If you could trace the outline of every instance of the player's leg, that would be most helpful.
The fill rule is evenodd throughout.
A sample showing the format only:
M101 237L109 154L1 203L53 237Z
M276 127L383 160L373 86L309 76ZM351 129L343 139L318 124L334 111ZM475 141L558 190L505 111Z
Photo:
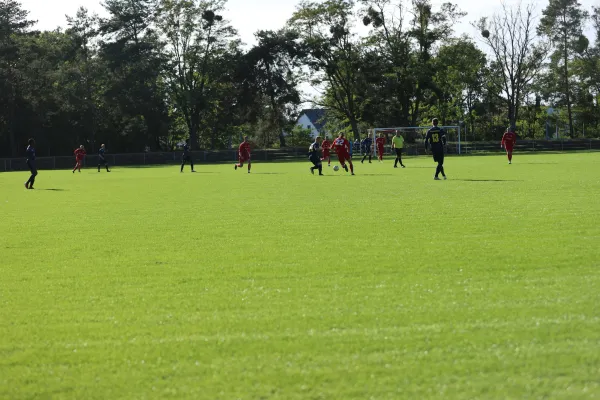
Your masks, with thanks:
M81 172L82 162L82 161L81 159L78 163L78 169L79 173Z
M33 186L35 182L35 179L38 173L36 168L34 165L30 165L30 170L31 174L26 184L26 187L29 189L34 189Z
M183 172L184 166L186 161L185 157L182 157L182 162L180 168L180 172Z
M439 158L439 163L440 171L445 180L446 179L448 178L446 177L443 164L444 164L444 154L442 153Z
M398 149L395 149L396 155L396 157L394 163L394 168L397 168L397 166L399 159L399 154Z
M397 149L397 156L400 164L403 169L406 166L403 163L402 159L402 155L403 149Z
M507 157L510 165L512 162L512 158L513 148L511 147L506 147Z
M248 173L252 172L251 171L251 159L248 159Z
M349 157L348 162L350 169L351 174L354 175L353 163L352 162L351 157L350 159Z

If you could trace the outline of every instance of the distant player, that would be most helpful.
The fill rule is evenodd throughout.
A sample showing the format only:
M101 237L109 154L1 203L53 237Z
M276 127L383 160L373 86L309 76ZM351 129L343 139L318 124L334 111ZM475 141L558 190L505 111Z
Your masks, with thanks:
M425 146L426 150L430 145L433 156L434 161L438 163L434 180L440 180L439 176L440 172L444 178L444 180L447 179L444 169L443 165L444 161L444 147L447 143L446 136L446 132L442 128L438 127L439 122L437 118L434 118L432 121L433 127L428 130L425 141Z
M353 156L354 146L352 141L348 140L348 150L351 160Z
M354 175L353 165L349 151L350 142L344 137L344 133L340 133L338 137L333 141L332 148L338 155L338 159L342 167L348 172L348 166L346 165L346 161L349 165L351 174Z
M372 146L373 144L372 135L373 134L369 133L366 138L362 140L361 145L363 156L361 163L365 163L364 162L368 155L369 163L371 163L373 150Z
M381 132L380 137L376 138L376 142L378 157L379 161L381 162L383 161L384 147L386 140L383 133L382 134Z
M107 172L111 172L109 169L105 156L106 149L105 148L105 144L102 144L98 152L98 158L99 156L98 163L98 172L100 172L100 170L101 164L105 166Z
M401 135L399 131L395 131L395 135L392 139L392 147L395 151L396 153L396 157L394 165L394 168L398 168L397 163L398 165L399 162L403 169L405 166L402 161L402 155L404 144L404 139Z
M183 172L184 166L186 162L189 162L191 167L191 172L195 172L194 167L193 160L191 156L190 149L190 145L186 142L183 147L182 162L180 172Z
M331 143L328 139L326 135L324 140L323 140L321 145L322 149L322 161L327 160L328 166L329 168L331 165L331 159L330 155Z
M81 146L74 151L74 152L76 159L76 164L72 172L74 173L78 169L80 173L81 171L81 167L83 160L86 155L86 153L85 149L83 145L79 145Z
M509 127L504 134L501 141L501 148L503 147L506 151L509 163L512 164L512 156L514 145L516 144L517 136L513 128Z
M312 163L314 167L310 167L310 170L313 175L316 168L319 172L319 175L323 175L322 172L322 165L321 154L322 156L321 142L322 140L320 136L317 136L314 142L310 145L309 150L309 159Z
M32 138L28 140L28 146L26 150L26 155L27 157L26 162L31 174L29 179L25 184L25 189L34 189L33 185L34 185L37 174L38 174L36 166L36 160L35 147L34 149L35 144L35 140Z
M234 165L236 171L238 167L241 168L247 161L248 167L248 174L251 170L251 151L250 144L248 141L248 137L245 135L243 141L240 145L238 151L239 163Z

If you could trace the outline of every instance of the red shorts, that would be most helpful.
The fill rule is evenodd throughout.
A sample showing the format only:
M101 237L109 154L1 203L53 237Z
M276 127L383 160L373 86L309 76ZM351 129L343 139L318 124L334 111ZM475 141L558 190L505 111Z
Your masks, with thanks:
M242 164L249 162L250 162L250 157L239 157L239 162Z
M340 164L344 165L346 161L352 160L351 159L350 155L346 152L347 153L339 153L337 154Z
M513 145L505 145L505 148L507 152L511 152L512 153L513 151L513 147L514 149Z
M324 148L323 153L323 158L329 158L330 156L330 150L325 150Z
M377 150L378 148L378 154L383 154L384 152L384 147L379 147L378 145Z
M80 163L84 160L82 159L76 159L77 164L78 163Z

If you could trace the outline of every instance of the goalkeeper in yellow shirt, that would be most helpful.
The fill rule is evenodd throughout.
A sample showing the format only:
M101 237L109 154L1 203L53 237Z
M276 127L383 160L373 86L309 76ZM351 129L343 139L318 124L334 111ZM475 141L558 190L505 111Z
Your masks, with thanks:
M394 168L398 168L398 164L399 162L403 169L405 166L402 161L402 153L404 145L404 139L400 134L400 133L397 129L392 139L392 148L395 149L396 155L395 163L394 164Z

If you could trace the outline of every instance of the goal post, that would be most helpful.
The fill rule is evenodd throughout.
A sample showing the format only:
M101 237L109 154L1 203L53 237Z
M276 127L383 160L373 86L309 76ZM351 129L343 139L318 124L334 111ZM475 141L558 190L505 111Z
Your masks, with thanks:
M426 127L404 127L382 128L370 128L368 133L372 133L373 135L374 154L377 155L377 146L375 146L375 140L382 132L386 137L386 144L390 137L393 136L397 131L401 133L412 133L416 140L420 140L424 141L427 132L432 126ZM440 128L447 132L447 136L448 146L455 145L456 147L456 154L462 154L461 127L459 126L440 126Z

